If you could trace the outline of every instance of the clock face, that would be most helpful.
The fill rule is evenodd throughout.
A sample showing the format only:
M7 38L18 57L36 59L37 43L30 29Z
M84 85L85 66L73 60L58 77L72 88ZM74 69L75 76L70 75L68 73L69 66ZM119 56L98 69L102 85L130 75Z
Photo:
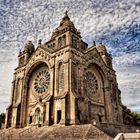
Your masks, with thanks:
M40 94L46 93L48 90L49 85L50 81L50 75L48 71L47 70L43 70L39 72L38 72L35 78L34 83L34 88L37 93Z

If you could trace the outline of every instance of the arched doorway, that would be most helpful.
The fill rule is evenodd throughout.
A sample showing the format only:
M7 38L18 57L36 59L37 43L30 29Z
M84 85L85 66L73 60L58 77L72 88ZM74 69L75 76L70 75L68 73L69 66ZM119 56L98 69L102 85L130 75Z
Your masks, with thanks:
M26 100L23 100L24 107L22 112L22 117L24 122L24 126L28 125L27 124L27 123L32 124L32 123L39 124L43 124L45 119L44 116L46 115L43 115L45 111L44 111L45 109L40 108L40 107L33 112L31 116L30 112L32 109L33 102L35 103L36 101L36 105L41 104L42 108L44 106L42 102L42 98L43 99L51 94L50 91L52 82L51 79L50 69L49 65L46 62L40 61L32 65L28 71L27 70L26 75L24 81L24 91ZM53 112L52 110L51 108L51 112Z
M62 117L61 112L61 110L58 110L57 113L57 124L59 124L61 120L61 115Z
M41 112L39 108L37 108L35 112L35 116L36 122L35 120L36 124L41 124Z
M90 63L87 67L86 71L85 69L84 77L84 81L83 79L84 85L84 90L86 97L88 101L88 113L89 121L93 122L91 121L95 120L101 122L102 122L102 114L99 114L99 115L96 113L100 107L99 103L100 104L104 104L105 98L103 89L104 87L105 75L103 69L98 65L94 63Z

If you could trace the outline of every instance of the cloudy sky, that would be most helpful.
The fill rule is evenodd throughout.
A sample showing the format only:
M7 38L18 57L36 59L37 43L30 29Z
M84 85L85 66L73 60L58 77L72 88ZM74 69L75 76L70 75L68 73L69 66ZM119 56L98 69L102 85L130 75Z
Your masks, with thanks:
M140 1L138 0L0 0L0 113L4 111L8 105L10 100L12 76L14 69L17 65L17 56L20 49L23 49L24 45L28 40L32 40L36 46L37 40L41 38L43 42L48 41L54 28L56 28L64 14L65 9L69 11L69 15L77 28L80 29L84 41L86 41L90 46L95 39L97 43L102 42L107 46L108 50L113 56L113 65L115 70L116 70L119 87L122 92L122 100L123 104L127 106L134 111L140 112Z

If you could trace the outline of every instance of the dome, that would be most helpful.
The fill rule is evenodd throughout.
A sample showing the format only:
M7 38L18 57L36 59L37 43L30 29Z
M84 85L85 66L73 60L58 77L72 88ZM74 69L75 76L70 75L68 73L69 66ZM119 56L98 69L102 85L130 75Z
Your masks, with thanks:
M98 49L99 52L107 52L105 45L104 45L101 43L100 43L97 49Z
M68 12L66 10L64 17L63 17L61 22L60 23L59 27L58 28L63 26L74 27L75 28L73 23L70 19L68 15Z
M28 41L25 46L24 51L27 51L34 52L35 49L33 44L32 41Z

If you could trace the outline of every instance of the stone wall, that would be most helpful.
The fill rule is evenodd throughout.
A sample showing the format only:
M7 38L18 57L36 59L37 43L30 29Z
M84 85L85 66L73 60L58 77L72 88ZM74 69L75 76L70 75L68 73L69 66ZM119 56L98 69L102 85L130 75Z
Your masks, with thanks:
M119 133L135 133L137 128L138 129L140 130L140 126L136 126L126 125L122 125L118 124L120 125L116 124L102 123L98 124L98 122L96 126L103 131L113 137L114 137Z

